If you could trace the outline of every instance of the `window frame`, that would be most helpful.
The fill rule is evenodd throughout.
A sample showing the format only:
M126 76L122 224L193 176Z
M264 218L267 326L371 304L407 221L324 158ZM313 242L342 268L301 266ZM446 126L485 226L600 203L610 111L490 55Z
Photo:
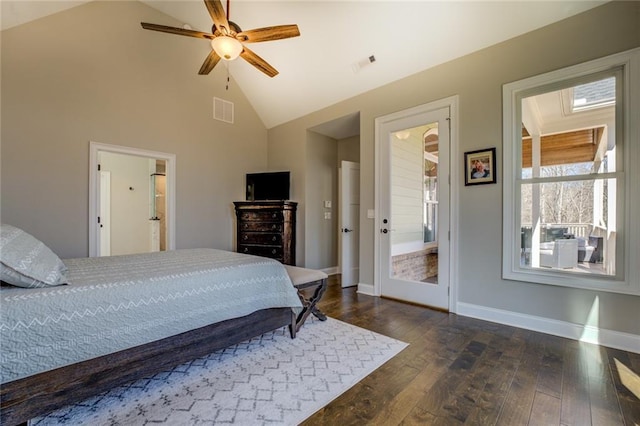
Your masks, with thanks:
M640 270L637 266L640 255L640 224L631 222L632 217L640 218L640 191L632 189L631 183L640 181L640 136L640 121L637 114L632 117L632 111L640 111L640 48L638 48L503 85L503 260L503 278L508 280L640 295ZM617 193L619 198L616 211L616 275L587 274L542 268L521 267L520 262L520 226L521 198L519 190L522 183L521 169L522 113L521 102L523 98L563 88L568 82L577 83L598 74L613 73L620 68L620 81L616 95L616 172L607 174L616 176L618 188ZM527 179L526 183L540 183L541 179Z

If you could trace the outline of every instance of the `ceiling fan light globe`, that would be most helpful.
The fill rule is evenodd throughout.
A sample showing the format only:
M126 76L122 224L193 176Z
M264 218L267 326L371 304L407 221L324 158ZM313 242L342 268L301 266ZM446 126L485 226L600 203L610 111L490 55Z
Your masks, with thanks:
M239 41L232 37L226 36L218 36L211 40L211 45L214 51L224 60L230 61L235 60L239 56L243 49L242 45Z

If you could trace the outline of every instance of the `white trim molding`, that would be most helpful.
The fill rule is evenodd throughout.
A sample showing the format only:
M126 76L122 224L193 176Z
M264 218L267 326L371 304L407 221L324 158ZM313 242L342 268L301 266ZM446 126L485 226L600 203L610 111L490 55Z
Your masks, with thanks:
M460 302L458 302L457 307L459 315L521 328L567 338L578 341L600 345L636 353L640 353L640 336L629 333L620 332L597 327L550 319L542 317Z
M333 267L326 268L320 269L320 270L328 275L335 275L340 273L340 271L339 267L335 266Z
M379 295L375 293L375 288L373 284L358 283L357 292L357 293L372 296L379 296Z

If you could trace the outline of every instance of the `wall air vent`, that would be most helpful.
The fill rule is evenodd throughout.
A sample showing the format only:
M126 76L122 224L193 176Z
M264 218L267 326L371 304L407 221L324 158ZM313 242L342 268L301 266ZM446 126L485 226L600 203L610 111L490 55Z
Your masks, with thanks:
M234 124L234 105L232 102L224 100L220 98L214 97L213 100L213 118L224 122Z

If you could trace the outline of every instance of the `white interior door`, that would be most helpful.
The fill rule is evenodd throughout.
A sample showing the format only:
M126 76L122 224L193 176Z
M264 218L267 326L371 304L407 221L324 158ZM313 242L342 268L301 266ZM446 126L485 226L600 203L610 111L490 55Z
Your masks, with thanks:
M380 295L404 300L445 310L449 310L449 203L450 134L449 123L449 107L430 110L428 105L379 121L377 127L379 170L379 215L378 222L380 235L378 239Z
M108 171L100 171L99 174L99 230L99 251L98 256L111 256L111 173Z
M340 250L341 279L342 287L348 287L357 285L359 281L359 221L360 199L360 187L359 183L360 175L360 165L354 162L342 161L341 163L339 179L339 190L340 202L339 206L340 226L340 233L339 237L340 245Z

